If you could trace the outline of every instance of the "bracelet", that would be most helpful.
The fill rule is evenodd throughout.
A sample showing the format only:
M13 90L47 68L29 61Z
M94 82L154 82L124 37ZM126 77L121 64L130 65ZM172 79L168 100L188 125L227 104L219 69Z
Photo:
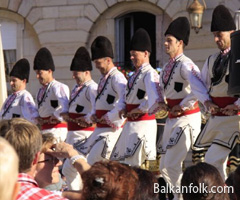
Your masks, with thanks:
M70 160L73 166L77 160L82 159L85 161L86 161L86 158L84 156L80 155L76 155L72 157L71 156Z

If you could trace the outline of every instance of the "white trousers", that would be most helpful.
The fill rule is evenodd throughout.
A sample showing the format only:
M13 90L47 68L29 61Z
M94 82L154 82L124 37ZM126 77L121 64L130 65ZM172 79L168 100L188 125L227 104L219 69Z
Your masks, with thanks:
M82 181L81 176L71 163L69 159L66 159L63 166L63 173L66 178L66 182L69 190L78 190L82 189ZM84 131L78 130L80 131L69 131L67 137L66 142L72 145L76 142L80 140L84 140L88 138L91 135L92 131Z
M207 152L206 153L205 158L205 162L206 162L216 167L220 173L223 180L224 182L227 178L227 174L226 172L228 156L230 154L231 150L225 147L223 147L217 144L212 144L209 148Z
M69 159L66 159L63 166L63 171L62 171L65 177L66 177L66 181L68 188L68 190L81 190L83 185L82 184L82 180L80 174L78 172L71 163Z
M162 175L165 180L169 185L169 187L172 187L175 191L180 189L182 174L183 174L182 169L182 164L186 157L188 152L193 144L194 140L196 136L200 131L201 119L200 113L193 114L174 119L168 119L165 128L163 135L163 142L162 140L163 145L162 146L166 148L166 153L161 155L160 164L160 171ZM174 193L174 200L182 199L181 194Z
M56 138L58 142L62 142L66 140L68 132L68 129L66 128L53 128L49 129L46 129L41 131L42 134L51 133L52 133L55 138Z
M206 153L205 158L205 162L214 165L219 171L224 181L227 177L226 171L228 155L235 146L240 135L239 130L240 132L240 116L236 115L234 116L211 116L208 121L201 133L199 135L196 141L195 146L200 147L209 147Z

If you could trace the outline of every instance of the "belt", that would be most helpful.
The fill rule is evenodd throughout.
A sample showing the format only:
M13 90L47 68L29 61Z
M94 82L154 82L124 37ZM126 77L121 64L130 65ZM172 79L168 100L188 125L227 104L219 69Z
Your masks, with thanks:
M127 116L127 120L130 121L140 121L151 120L155 120L155 115L148 115L148 113L143 113L145 114L141 114L137 119L133 119L129 116ZM126 104L127 113L136 108L139 107L140 104Z
M55 124L51 123L50 123L49 119L51 118L49 117L41 117L41 118L43 122L42 126L41 124L41 129L44 130L54 128L67 128L67 122L63 121Z
M80 126L75 119L81 117L81 116L85 116L86 114L70 113L69 114L68 129L70 131L84 130L85 131L93 131L94 129L95 128L91 125L90 125L87 127Z
M221 108L223 108L227 106L227 105L234 104L234 102L239 98L233 97L212 97L211 95L212 102L215 104L220 108L217 113L211 115L216 116L228 116L230 115L226 115L221 112ZM235 115L240 115L240 112L239 111L234 114Z
M183 111L180 115L176 116L171 114L171 112L169 112L168 117L171 118L175 118L188 115L193 114L199 112L200 112L200 108L199 107L198 102L196 102L193 107L194 108L192 108L188 110ZM179 105L180 103L183 99L167 99L167 102L170 109L174 107L175 105Z

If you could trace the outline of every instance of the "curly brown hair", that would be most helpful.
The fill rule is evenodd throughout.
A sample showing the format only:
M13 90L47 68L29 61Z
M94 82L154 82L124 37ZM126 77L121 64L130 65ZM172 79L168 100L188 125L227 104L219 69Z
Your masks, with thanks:
M101 161L95 163L88 171L84 172L82 176L83 184L83 193L82 199L85 200L133 200L135 195L136 187L138 180L138 176L132 168L128 166L115 161Z

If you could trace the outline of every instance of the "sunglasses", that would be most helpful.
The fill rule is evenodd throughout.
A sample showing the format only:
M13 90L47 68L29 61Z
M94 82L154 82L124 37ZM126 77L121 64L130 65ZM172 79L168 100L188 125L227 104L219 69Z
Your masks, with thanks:
M52 162L53 164L57 164L59 161L59 159L55 157L51 157L44 160L40 161L37 162L39 163Z

